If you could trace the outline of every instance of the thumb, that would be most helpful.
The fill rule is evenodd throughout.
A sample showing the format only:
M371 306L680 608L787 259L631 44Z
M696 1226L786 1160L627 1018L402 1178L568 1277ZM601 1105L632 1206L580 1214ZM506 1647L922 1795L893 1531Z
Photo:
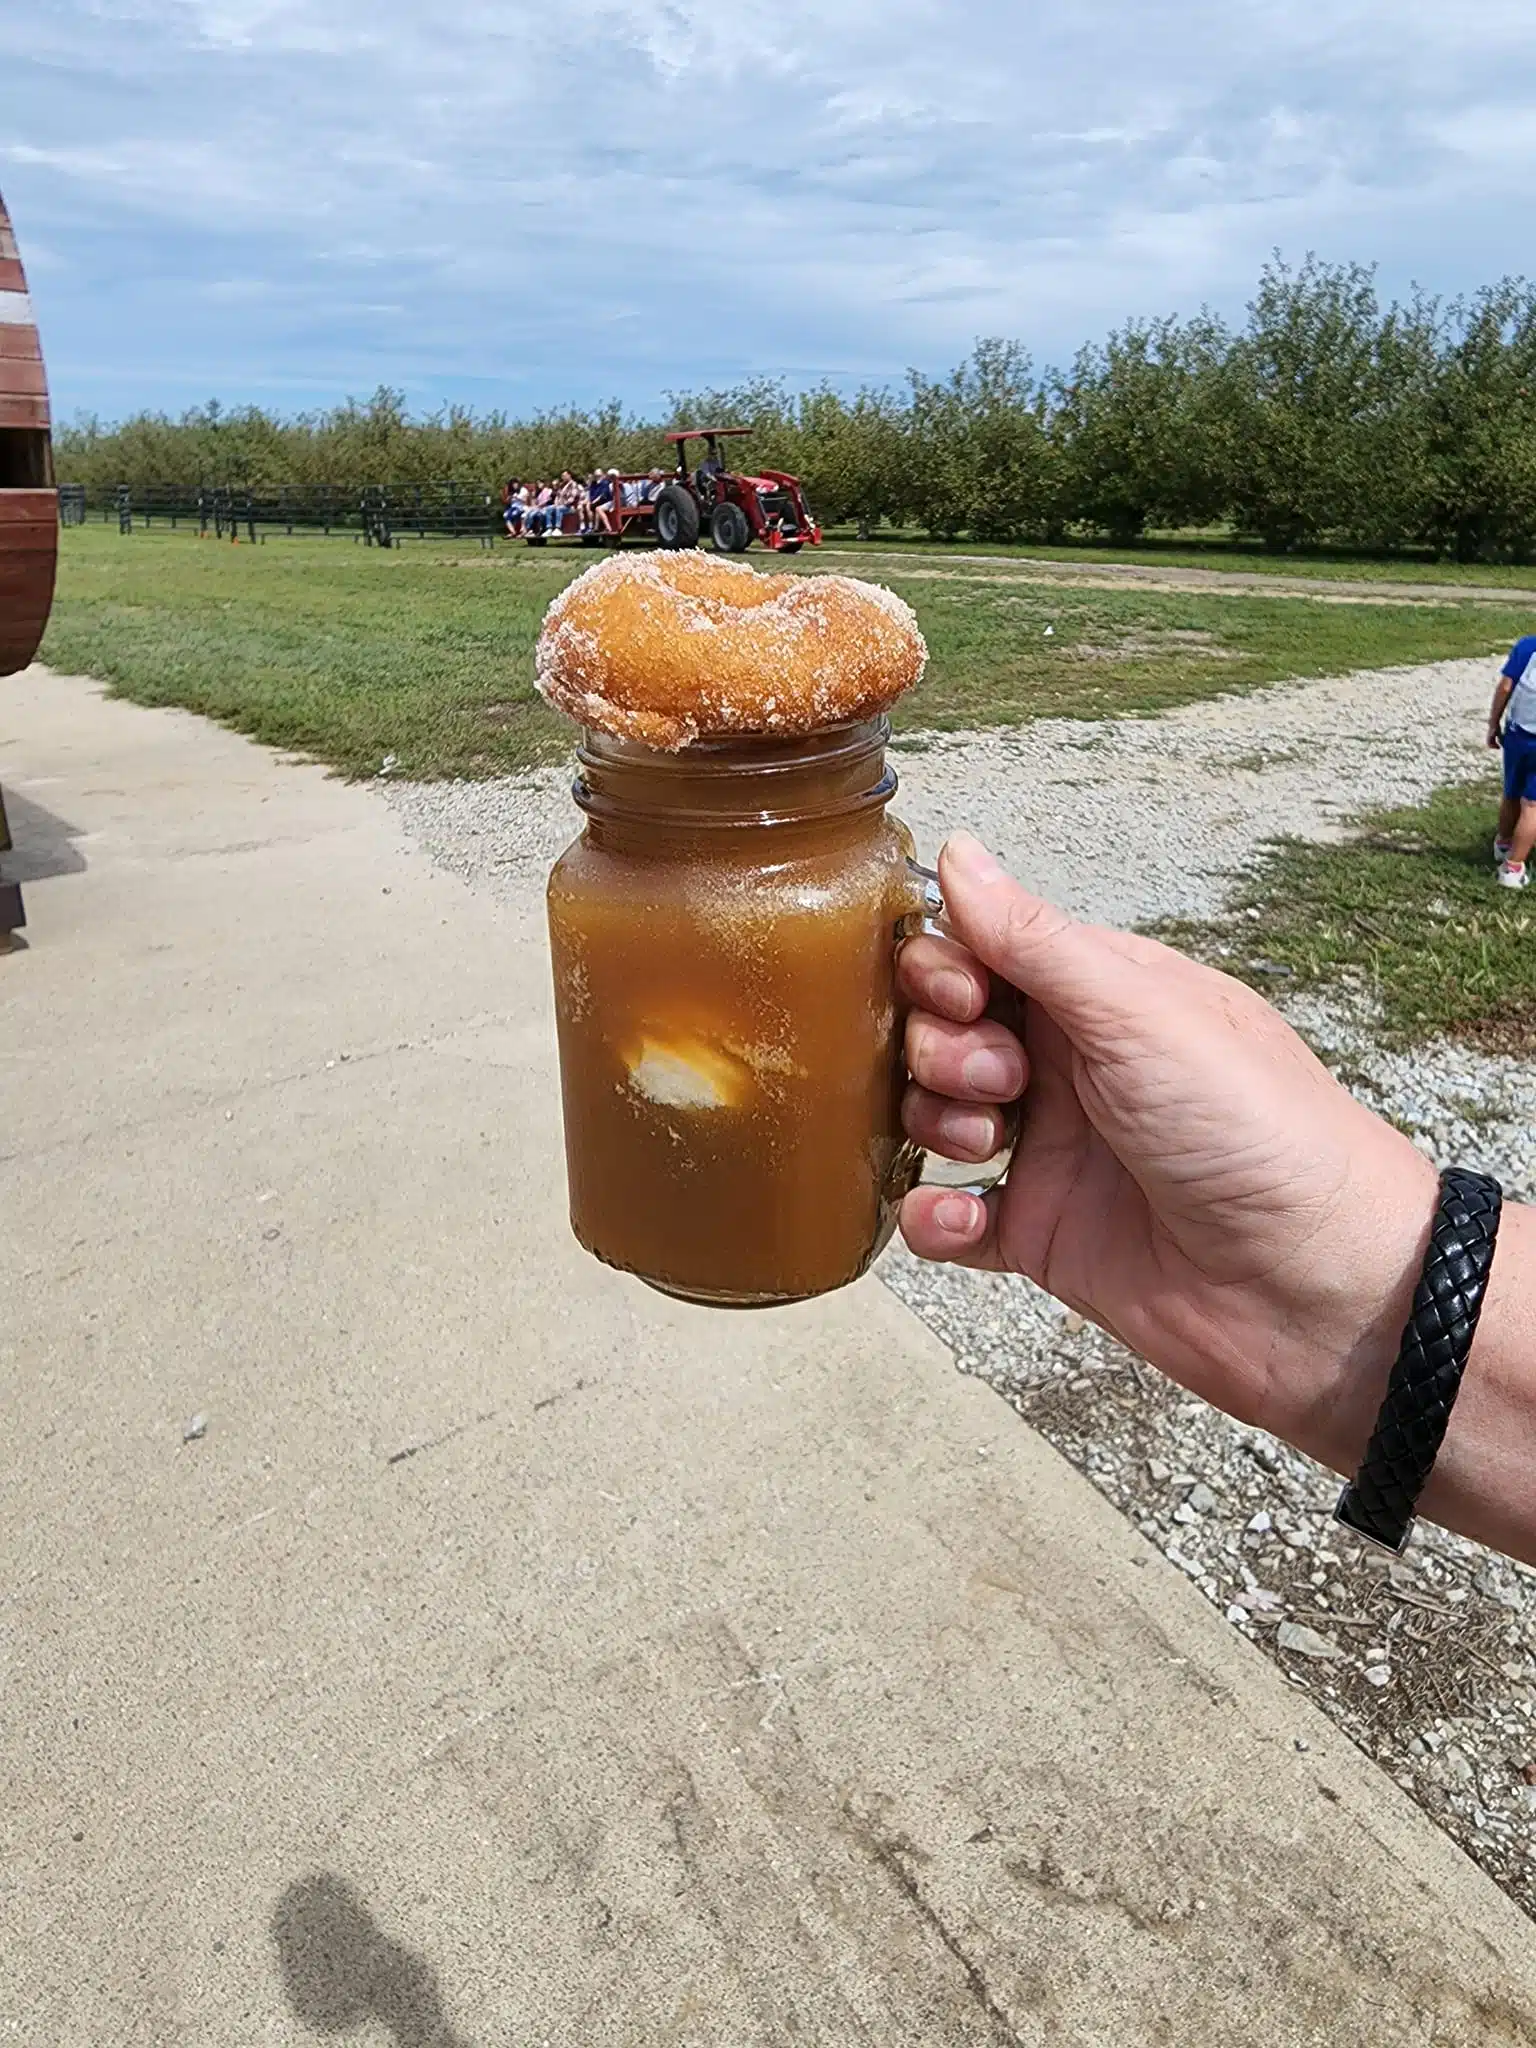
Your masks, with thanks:
M1138 1000L1137 974L1147 942L1077 922L1056 906L1024 889L973 835L961 831L947 840L938 860L947 921L956 936L996 975L1038 1002L1069 1029L1127 1013Z

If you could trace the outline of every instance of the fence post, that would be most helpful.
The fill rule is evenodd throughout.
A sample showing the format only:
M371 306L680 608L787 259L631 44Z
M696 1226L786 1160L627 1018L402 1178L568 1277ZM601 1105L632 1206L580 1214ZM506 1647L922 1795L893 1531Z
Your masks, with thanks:
M118 527L120 535L132 534L132 514L130 493L128 485L119 485L117 493Z

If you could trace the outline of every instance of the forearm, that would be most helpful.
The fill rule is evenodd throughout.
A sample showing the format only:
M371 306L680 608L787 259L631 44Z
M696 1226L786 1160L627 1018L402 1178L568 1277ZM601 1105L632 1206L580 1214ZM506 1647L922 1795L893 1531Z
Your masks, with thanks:
M1495 690L1488 719L1488 732L1490 739L1496 735L1499 729L1513 686L1509 678L1501 676Z

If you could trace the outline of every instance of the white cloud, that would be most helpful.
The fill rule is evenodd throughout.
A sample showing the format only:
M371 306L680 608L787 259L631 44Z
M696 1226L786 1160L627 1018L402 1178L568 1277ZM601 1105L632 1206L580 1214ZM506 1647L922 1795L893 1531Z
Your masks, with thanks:
M0 18L0 166L25 247L37 246L40 313L61 406L302 392L319 400L387 378L424 403L450 394L509 404L630 396L771 369L883 378L954 362L978 332L1010 332L1050 360L1132 311L1239 309L1270 246L1383 260L1384 283L1459 289L1522 264L1527 230L1506 141L1536 71L1536 22L1525 0L1490 0L1455 14L1430 0L1342 0L1326 9L1277 8L1268 0L1087 0L1048 15L1004 0L781 0L771 11L722 7L717 0L469 0L433 10L395 0L59 0Z

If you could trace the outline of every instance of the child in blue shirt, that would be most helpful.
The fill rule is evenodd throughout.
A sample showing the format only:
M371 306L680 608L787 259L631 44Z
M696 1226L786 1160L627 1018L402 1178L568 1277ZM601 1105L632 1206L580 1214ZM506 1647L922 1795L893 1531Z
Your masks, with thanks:
M1536 842L1536 635L1527 635L1516 642L1501 672L1489 714L1487 744L1503 748L1504 789L1493 852L1498 865L1497 879L1502 886L1519 889L1528 885L1527 862Z

